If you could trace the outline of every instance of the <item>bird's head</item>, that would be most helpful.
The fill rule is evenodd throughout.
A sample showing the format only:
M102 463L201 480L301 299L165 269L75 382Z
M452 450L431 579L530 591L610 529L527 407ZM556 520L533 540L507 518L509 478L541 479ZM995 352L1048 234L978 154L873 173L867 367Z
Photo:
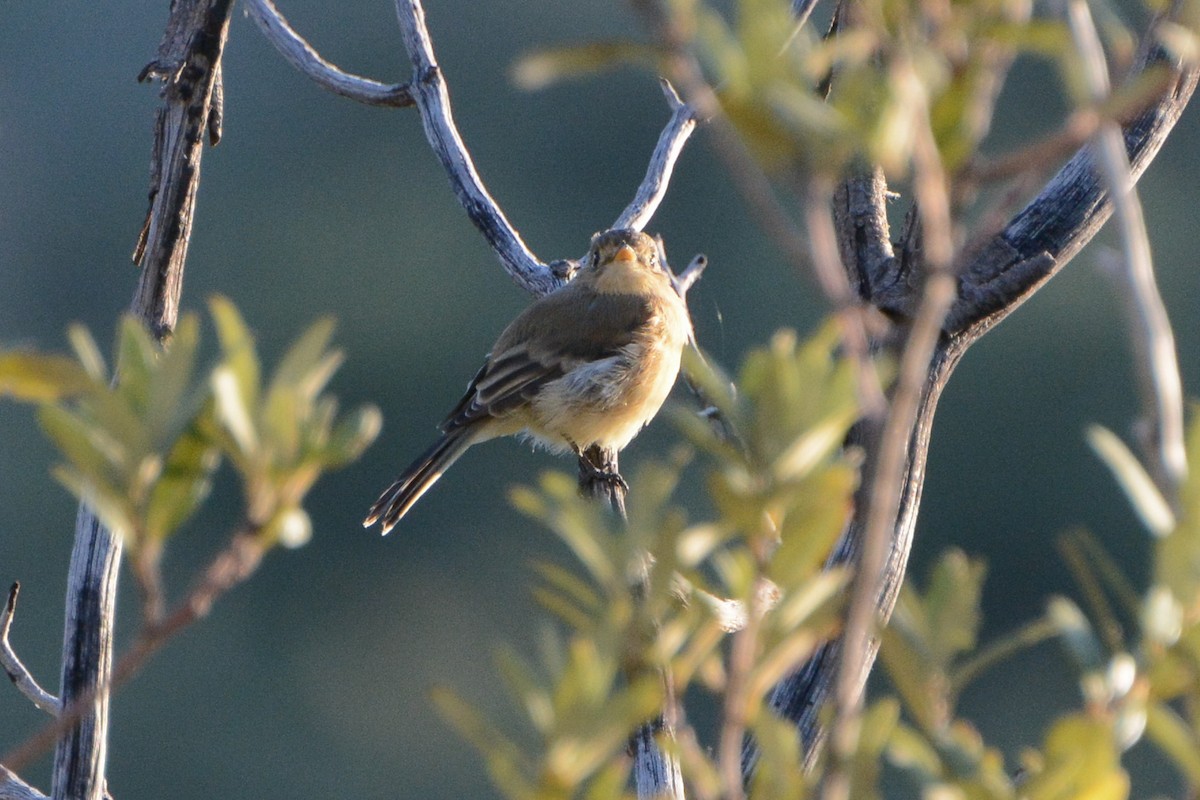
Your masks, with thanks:
M578 277L594 284L599 291L621 293L640 293L647 290L646 281L660 282L667 275L661 264L659 246L653 238L642 232L625 229L613 229L593 235L587 258Z

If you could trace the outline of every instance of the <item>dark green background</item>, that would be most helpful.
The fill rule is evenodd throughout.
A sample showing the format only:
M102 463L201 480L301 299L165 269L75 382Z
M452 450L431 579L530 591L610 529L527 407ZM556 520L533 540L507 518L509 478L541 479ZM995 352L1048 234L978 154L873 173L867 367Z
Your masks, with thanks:
M500 328L528 300L503 273L452 197L414 112L371 109L324 94L287 68L239 12L227 47L225 140L206 156L183 305L195 311L213 291L228 294L248 316L269 359L317 315L334 313L348 361L333 385L346 404L378 403L387 420L379 442L358 465L329 477L311 495L315 540L300 551L272 553L251 583L221 600L210 619L181 636L114 702L109 784L116 798L490 797L480 762L432 711L428 687L447 683L489 708L500 707L490 653L504 639L529 652L541 618L524 589L531 559L563 555L556 542L507 507L505 489L547 468L574 469L508 441L472 451L389 539L362 530L358 522L378 491L429 439ZM1048 595L1073 589L1052 542L1069 525L1090 525L1140 581L1150 544L1081 435L1091 421L1125 433L1136 409L1118 304L1088 251L966 358L942 401L914 554L917 575L948 544L988 559L988 632L999 633L1040 612ZM66 324L82 320L106 343L136 281L128 256L144 212L155 88L133 80L158 45L167 3L7 3L0 11L0 342L60 349ZM537 0L476 3L429 0L430 22L462 132L488 185L536 253L547 259L581 254L592 231L606 227L632 196L666 113L654 76L629 70L526 95L506 77L515 58L529 48L639 31L623 4ZM712 267L691 297L700 342L728 366L781 325L811 330L823 312L811 284L783 262L734 197L701 132L687 150L653 230L663 234L676 264L705 251ZM47 474L53 460L28 408L0 405L0 583L20 579L25 589L13 637L23 658L45 684L57 685L63 592L75 503ZM1194 391L1200 378L1195 249L1198 120L1187 116L1142 185L1163 293L1176 325L1185 385ZM1010 754L1037 738L1054 709L1077 702L1073 679L1056 647L1043 647L992 672L966 698L965 713ZM390 2L285 0L283 10L326 56L348 69L394 81L409 75ZM1064 112L1052 71L1024 63L1003 97L993 149L1057 125ZM231 481L222 478L208 510L171 546L166 567L176 594L223 540L237 505ZM0 686L0 752L24 740L43 720L15 691ZM628 450L626 466L653 457L674 439L661 421ZM1136 755L1140 795L1173 782ZM128 579L120 613L121 641L127 643L136 608ZM45 760L25 776L46 788Z

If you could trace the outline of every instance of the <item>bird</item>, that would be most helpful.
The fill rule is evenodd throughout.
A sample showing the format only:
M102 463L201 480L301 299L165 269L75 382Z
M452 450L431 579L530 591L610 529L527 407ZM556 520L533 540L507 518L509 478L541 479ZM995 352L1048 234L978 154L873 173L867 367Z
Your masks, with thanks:
M365 518L364 528L380 522L386 535L438 479L471 446L500 436L525 436L555 453L582 455L594 446L619 452L659 411L677 379L683 348L695 338L686 303L661 259L659 242L641 231L614 229L595 234L574 279L534 301L503 330L461 399L440 426L441 436L382 493Z

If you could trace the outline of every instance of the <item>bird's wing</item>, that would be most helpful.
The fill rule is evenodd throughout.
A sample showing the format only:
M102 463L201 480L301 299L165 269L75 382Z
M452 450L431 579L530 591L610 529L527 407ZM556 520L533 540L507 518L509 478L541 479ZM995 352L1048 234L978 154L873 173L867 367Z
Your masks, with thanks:
M465 394L443 423L442 429L448 431L489 416L500 417L529 402L545 384L560 378L580 365L616 355L633 340L637 332L651 317L652 309L646 300L638 296L572 292L566 288L540 299L519 315L501 335L487 361L472 380ZM546 326L547 318L566 323Z

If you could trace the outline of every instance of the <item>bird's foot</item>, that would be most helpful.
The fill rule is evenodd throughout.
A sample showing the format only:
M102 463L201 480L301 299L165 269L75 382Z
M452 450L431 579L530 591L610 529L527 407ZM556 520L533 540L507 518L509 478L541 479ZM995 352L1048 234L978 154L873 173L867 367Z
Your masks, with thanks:
M624 479L603 456L602 452L594 447L585 451L575 450L579 460L580 477L582 482L604 485L610 492L619 490L623 494L629 493L629 485Z

